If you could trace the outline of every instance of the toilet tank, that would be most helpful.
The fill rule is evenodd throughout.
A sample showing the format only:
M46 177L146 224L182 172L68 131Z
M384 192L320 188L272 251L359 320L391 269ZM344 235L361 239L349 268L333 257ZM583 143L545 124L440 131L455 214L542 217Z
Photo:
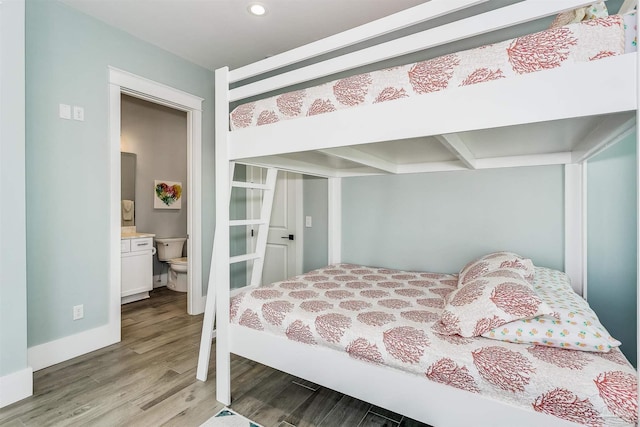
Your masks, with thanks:
M186 240L186 237L181 237L179 238L156 238L157 253L159 261L167 261L171 259L178 258L182 257L183 246Z

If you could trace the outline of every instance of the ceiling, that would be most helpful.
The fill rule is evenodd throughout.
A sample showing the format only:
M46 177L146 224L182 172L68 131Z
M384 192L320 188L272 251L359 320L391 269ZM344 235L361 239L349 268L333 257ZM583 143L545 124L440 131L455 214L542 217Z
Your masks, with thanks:
M211 70L227 65L232 69L296 47L419 4L426 0L263 0L259 2L267 7L267 14L260 17L250 15L246 9L252 0L59 0L67 5L183 58Z

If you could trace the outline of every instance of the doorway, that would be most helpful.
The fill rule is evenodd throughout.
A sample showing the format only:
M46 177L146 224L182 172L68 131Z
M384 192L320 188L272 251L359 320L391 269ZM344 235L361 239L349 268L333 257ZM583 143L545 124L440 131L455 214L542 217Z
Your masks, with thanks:
M121 184L123 205L122 226L134 228L122 230L154 235L158 253L152 257L153 287L166 286L173 290L186 291L186 275L181 274L179 279L167 261L159 261L168 254L182 266L180 270L187 270L186 261L188 257L186 240L190 201L187 194L187 112L127 95L121 94ZM140 277L139 281L133 284L144 288L150 283L148 274L139 274L150 267L146 254L142 256L142 269L126 270L124 261L130 257L123 253L122 287L123 297L130 301L149 297L147 291L125 297L127 277ZM163 239L171 239L170 252L166 243ZM145 246L148 251L152 251L152 246ZM139 251L128 254L138 255ZM125 202L130 209L125 210ZM165 187L166 191L158 192Z
M109 66L109 117L110 165L111 174L110 187L110 239L111 243L110 256L110 280L109 325L120 333L120 293L121 261L120 257L121 219L120 157L121 135L121 94L127 95L187 113L187 199L189 203L187 222L188 283L187 310L189 314L195 315L204 312L204 301L202 287L201 194L202 105L203 99L179 90Z

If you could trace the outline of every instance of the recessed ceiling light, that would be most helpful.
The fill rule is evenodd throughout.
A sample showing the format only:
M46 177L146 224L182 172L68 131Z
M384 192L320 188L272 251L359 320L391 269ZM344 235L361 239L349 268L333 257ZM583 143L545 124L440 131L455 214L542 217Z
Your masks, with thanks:
M257 16L261 16L265 15L267 11L264 5L257 3L253 3L248 6L248 11L253 15Z

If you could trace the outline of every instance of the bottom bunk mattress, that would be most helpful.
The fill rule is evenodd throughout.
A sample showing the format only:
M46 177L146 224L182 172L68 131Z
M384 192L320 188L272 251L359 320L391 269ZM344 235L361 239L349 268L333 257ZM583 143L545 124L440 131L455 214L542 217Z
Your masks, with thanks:
M448 295L458 288L458 275L420 272L410 272L345 264L335 264L288 280L259 287L246 288L230 299L230 321L235 324L277 335L312 346L327 346L369 363L382 364L421 376L427 381L435 381L531 410L545 413L588 426L637 426L637 382L636 371L617 348L598 352L571 350L548 345L533 345L534 339L528 343L516 343L504 341L499 327L479 337L437 334L437 325L445 308ZM591 312L585 302L572 291L568 277L562 272L536 266L533 287L549 306L571 313ZM560 321L538 318L528 334L538 326L553 334L555 329L565 330ZM597 318L592 319L582 318L585 327L598 325Z

